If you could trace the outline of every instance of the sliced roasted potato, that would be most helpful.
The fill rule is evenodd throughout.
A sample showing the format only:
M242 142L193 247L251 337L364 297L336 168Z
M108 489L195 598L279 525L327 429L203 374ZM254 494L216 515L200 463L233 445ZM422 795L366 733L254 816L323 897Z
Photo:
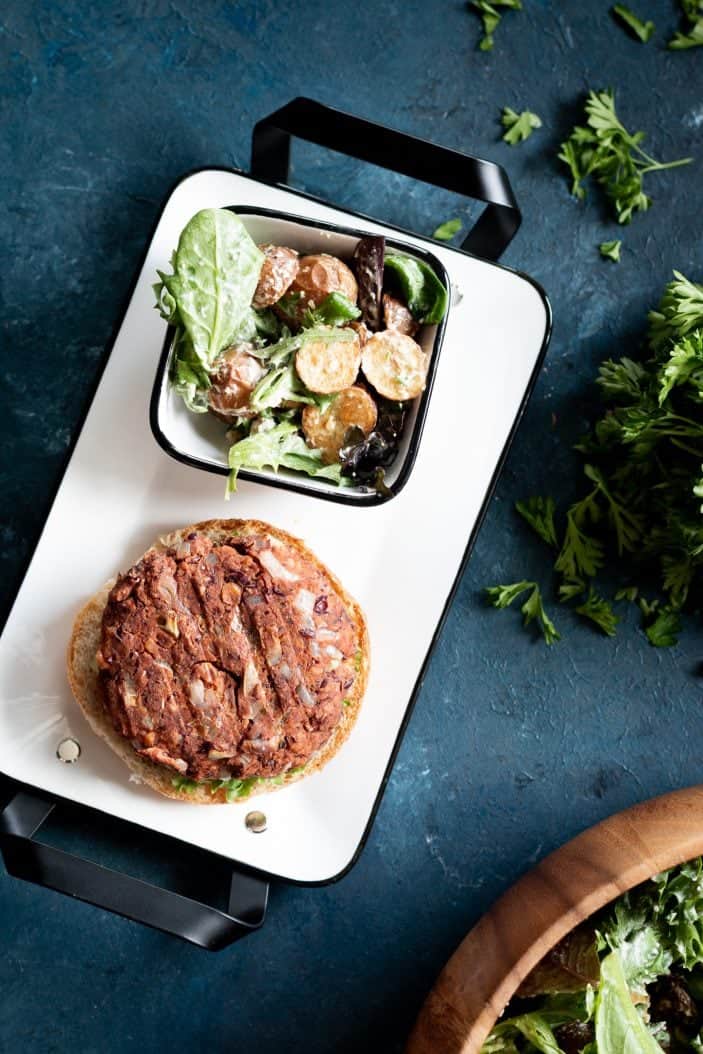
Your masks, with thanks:
M311 307L318 307L329 293L336 292L344 294L353 304L357 304L358 288L354 275L348 266L336 257L324 253L304 257L300 259L298 271L290 288L292 293L298 292L302 294L300 298L301 311Z
M358 386L352 386L340 392L325 410L312 406L306 406L302 414L302 428L309 446L322 451L326 463L338 462L340 450L347 444L347 436L352 428L359 428L365 437L374 429L377 419L377 409L374 400L366 390Z
M277 302L287 291L298 273L299 265L299 255L291 248L269 244L258 246L265 256L259 279L252 302L253 307L259 309L271 306Z
M395 330L385 330L372 335L364 347L362 357L362 370L367 379L377 392L390 400L405 401L416 397L424 390L427 370L427 359L421 347L410 337Z
M310 391L322 394L333 394L351 386L357 377L361 358L361 350L358 337L355 333L351 339L311 340L306 341L296 354L296 369L302 381ZM347 330L343 336L349 335Z
M219 368L212 378L212 385L208 392L209 409L217 416L227 422L233 418L246 413L249 399L254 388L266 371L258 359L248 353L253 346L249 344L232 345L218 358Z
M384 321L387 329L397 331L413 338L418 331L419 325L406 305L390 294L384 293L382 299Z

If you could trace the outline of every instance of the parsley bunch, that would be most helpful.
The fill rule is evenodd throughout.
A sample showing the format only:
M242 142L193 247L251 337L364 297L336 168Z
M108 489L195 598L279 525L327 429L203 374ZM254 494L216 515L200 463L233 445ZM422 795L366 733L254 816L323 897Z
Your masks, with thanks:
M680 0L683 17L686 24L686 32L677 32L668 45L670 49L681 50L703 45L703 0Z
M703 308L703 288L674 271L674 280L667 286L661 304L649 316L649 354L644 360L626 357L602 363L597 379L607 410L576 449L582 454L589 488L584 496L566 510L561 531L555 523L556 505L552 498L533 497L516 505L517 510L554 553L560 602L580 601L574 610L596 624L605 634L614 635L618 619L610 603L594 590L594 580L609 558L633 581L650 583L653 573L660 587L660 598L650 601L643 597L641 585L630 585L616 593L614 600L638 601L650 643L661 646L675 644L682 609L703 607ZM488 595L495 607L508 606L512 586L490 588ZM545 616L538 619L549 644L557 637L553 624ZM522 593L531 583L516 583Z
M629 223L635 211L647 211L652 201L644 192L644 177L649 173L688 164L693 159L687 158L664 163L656 161L640 147L646 133L640 131L630 134L619 119L615 109L614 93L610 90L589 93L585 106L587 125L575 127L569 137L561 146L558 157L569 167L572 177L571 193L581 201L587 194L582 182L591 175L603 188L614 208L619 224Z

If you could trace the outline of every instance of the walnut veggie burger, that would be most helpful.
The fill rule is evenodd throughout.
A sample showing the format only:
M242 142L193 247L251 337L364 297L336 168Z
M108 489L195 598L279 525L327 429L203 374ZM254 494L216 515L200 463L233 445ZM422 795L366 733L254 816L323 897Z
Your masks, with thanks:
M297 780L324 765L346 740L357 716L368 677L369 650L364 614L337 579L297 538L257 520L212 520L175 531L150 548L134 567L103 587L77 615L68 651L68 674L73 693L91 725L142 781L168 797L203 803L237 801Z

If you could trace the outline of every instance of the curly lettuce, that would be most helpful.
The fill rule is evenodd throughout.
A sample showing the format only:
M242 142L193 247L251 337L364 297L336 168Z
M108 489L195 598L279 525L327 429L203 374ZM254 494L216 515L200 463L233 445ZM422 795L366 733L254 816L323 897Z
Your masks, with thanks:
M341 464L324 465L321 451L309 448L300 434L296 424L290 421L283 421L273 427L249 435L231 446L228 455L229 474L226 492L227 497L237 489L237 478L240 470L248 468L257 469L270 468L276 471L282 467L305 473L310 476L328 479L341 485Z

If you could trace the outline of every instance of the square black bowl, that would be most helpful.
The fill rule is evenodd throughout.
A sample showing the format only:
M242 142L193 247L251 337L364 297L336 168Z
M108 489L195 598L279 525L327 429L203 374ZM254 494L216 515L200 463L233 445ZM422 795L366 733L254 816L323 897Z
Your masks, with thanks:
M323 479L310 478L290 470L263 470L241 469L238 479L261 483L349 505L368 506L380 504L397 495L407 482L418 453L446 325L446 316L438 326L422 326L417 338L429 358L426 386L422 394L411 402L406 417L397 457L384 473L388 493L379 493L372 487L364 484L337 486ZM150 405L150 424L157 442L173 458L185 464L224 476L228 475L227 446L223 423L211 414L191 413L170 387L169 370L175 332L172 327L168 327L156 374ZM257 244L269 243L290 246L304 255L325 252L350 260L357 241L371 232L260 208L230 206L241 219ZM435 255L428 251L392 238L386 238L386 247L424 261L433 269L449 292L448 312L451 308L451 286L447 271Z

